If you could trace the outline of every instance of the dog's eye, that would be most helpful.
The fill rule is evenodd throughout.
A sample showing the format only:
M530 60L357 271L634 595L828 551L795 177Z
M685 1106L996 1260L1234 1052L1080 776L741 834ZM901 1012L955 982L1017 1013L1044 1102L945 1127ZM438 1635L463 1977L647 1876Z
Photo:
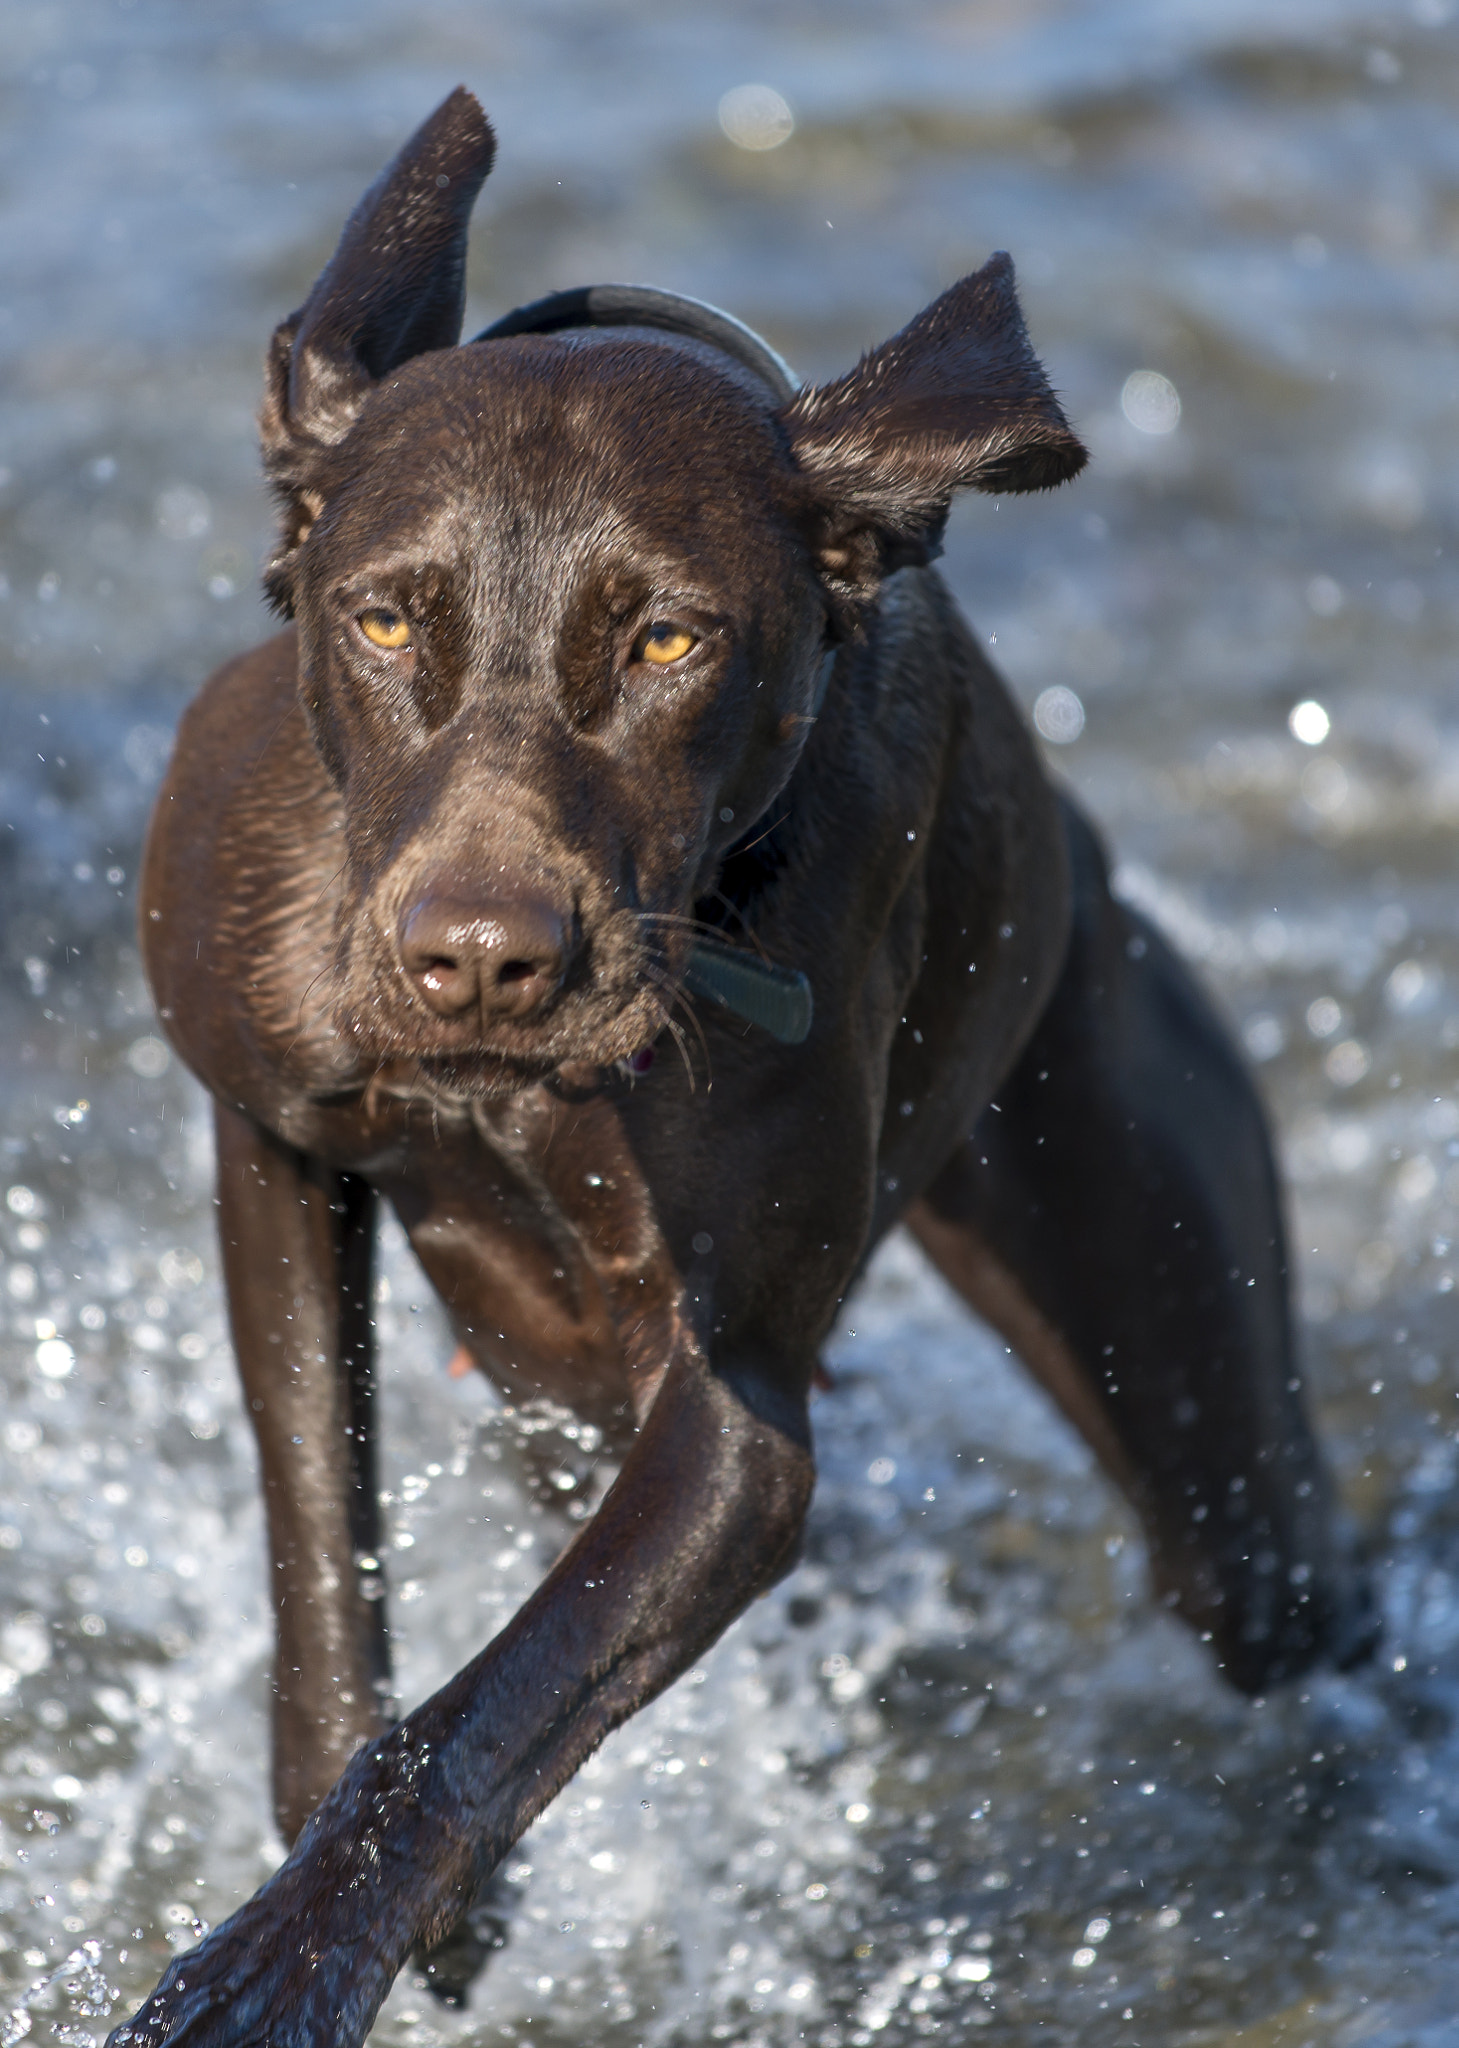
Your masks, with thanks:
M410 645L410 628L406 619L395 611L385 608L371 608L358 615L358 624L365 637L377 647L391 651L398 651Z
M633 648L633 660L647 661L656 665L667 665L683 659L697 643L697 636L682 627L662 622L654 622L640 635Z

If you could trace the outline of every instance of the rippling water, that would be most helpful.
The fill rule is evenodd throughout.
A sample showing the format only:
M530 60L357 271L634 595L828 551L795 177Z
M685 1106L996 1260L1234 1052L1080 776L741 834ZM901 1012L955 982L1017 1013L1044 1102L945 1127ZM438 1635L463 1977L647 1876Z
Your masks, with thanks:
M949 573L1067 775L1106 823L1124 887L1204 966L1260 1067L1290 1175L1307 1351L1345 1502L1371 1547L1390 1632L1374 1670L1243 1704L1146 1598L1137 1534L1080 1445L902 1243L892 1243L834 1345L808 1561L665 1699L613 1738L511 1859L516 1925L469 2015L445 2017L404 1978L377 2026L380 2041L849 2048L979 2034L991 2044L1441 2048L1459 2041L1459 1537L1454 1279L1459 1210L1456 614L1459 35L1448 0L1384 9L1324 0L743 0L743 4L331 0L10 0L0 39L0 620L4 1381L0 1471L0 2041L100 2038L110 1997L148 1989L166 1953L236 1905L278 1859L264 1783L267 1627L252 1455L222 1334L203 1101L155 1036L129 922L139 833L179 706L212 664L265 630L252 579L266 524L250 435L263 339L320 267L346 210L397 140L460 78L479 89L503 137L472 256L474 314L597 278L641 278L708 297L752 321L808 374L835 372L997 245L1015 252L1034 336L1098 459L1057 499L964 508L949 544ZM404 1697L418 1699L500 1624L563 1539L514 1481L513 1419L443 1373L449 1341L400 1242L389 1244L382 1294L397 1646ZM725 91L760 82L783 95L795 132L773 151L735 147L716 120Z

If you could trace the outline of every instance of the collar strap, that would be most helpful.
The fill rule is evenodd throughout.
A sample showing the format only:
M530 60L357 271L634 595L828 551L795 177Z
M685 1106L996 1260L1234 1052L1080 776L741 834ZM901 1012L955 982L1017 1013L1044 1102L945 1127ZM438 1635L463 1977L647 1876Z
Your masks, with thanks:
M814 1011L811 983L803 973L764 962L758 956L723 942L701 937L691 947L683 984L689 993L764 1029L783 1044L801 1044L810 1032Z
M769 387L778 405L788 403L801 389L800 379L775 350L743 322L703 301L652 287L609 284L557 292L505 314L473 338L477 342L534 333L551 333L574 329L624 327L657 329L709 344L750 370Z

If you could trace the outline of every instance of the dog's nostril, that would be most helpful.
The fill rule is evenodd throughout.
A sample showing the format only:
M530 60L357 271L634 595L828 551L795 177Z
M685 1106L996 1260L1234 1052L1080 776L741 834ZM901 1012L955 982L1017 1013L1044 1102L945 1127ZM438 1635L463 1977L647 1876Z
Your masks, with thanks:
M442 1016L456 1017L478 1009L484 1016L527 1021L557 993L566 972L569 949L569 922L551 901L526 892L508 897L472 900L430 893L408 910L400 934L402 964L428 1006Z

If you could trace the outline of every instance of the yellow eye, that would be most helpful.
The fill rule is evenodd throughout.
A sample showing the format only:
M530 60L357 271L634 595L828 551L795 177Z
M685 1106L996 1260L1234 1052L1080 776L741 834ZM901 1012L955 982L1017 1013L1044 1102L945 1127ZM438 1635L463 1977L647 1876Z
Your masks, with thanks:
M358 618L360 629L368 640L377 647L391 651L398 651L410 645L410 629L407 620L399 614L386 608L372 608L361 613Z
M697 643L697 636L683 628L669 623L655 622L640 635L633 650L633 660L639 661L645 660L656 665L667 665L683 659Z

